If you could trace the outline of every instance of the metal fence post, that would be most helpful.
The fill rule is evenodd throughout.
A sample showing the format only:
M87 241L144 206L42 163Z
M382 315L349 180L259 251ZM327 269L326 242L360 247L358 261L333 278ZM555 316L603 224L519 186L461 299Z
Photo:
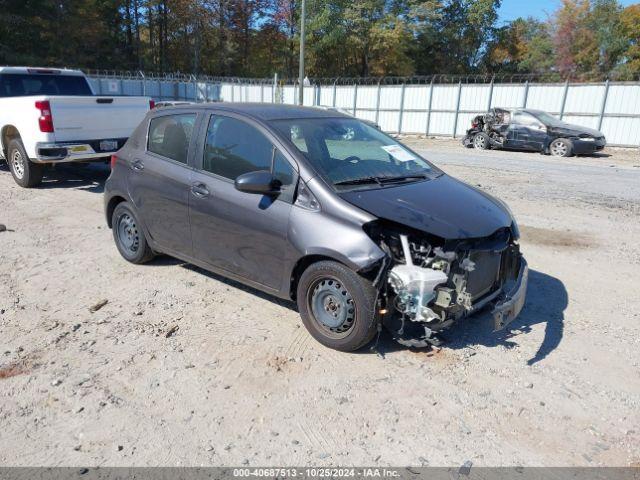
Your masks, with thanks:
M353 102L353 115L356 116L357 102L358 83L354 83Z
M276 93L278 81L278 74L276 73L275 72L274 77L272 89L272 103L276 103Z
M487 110L490 110L492 105L494 88L494 82L495 76L492 76L492 77L489 88L489 96L488 101Z
M332 105L335 109L336 106L336 103L337 87L336 88L337 79L335 79L333 85L333 92Z
M428 136L430 132L430 126L432 109L432 105L434 89L434 83L435 77L432 77L430 84L429 97L428 108L427 112L426 133L425 131L426 136Z
M607 79L604 85L604 90L602 103L600 113L598 124L598 130L601 130L605 114L608 97L610 85L610 83L609 79Z
M194 91L194 99L196 103L199 103L198 86L198 84L197 79L195 75L192 75L193 79Z
M454 140L456 138L457 130L457 126L459 114L461 98L462 86L462 82L460 79L459 84L457 99L457 102L454 120L453 132L453 136Z
M562 100L560 111L560 120L562 120L564 116L565 109L569 86L569 80L566 80Z
M529 89L529 81L527 80L525 84L524 96L523 101L522 108L527 108Z
M405 93L406 85L404 82L401 87L400 110L399 108L398 130L398 134L402 134L402 128L404 111L404 107Z
M375 122L378 126L379 122L380 107L381 91L381 83L379 79L377 87L376 108L375 117Z
M142 78L141 83L142 96L146 96L146 79L144 73L141 71L138 72L141 77Z
M235 87L232 81L231 84L231 102L234 102L235 100Z

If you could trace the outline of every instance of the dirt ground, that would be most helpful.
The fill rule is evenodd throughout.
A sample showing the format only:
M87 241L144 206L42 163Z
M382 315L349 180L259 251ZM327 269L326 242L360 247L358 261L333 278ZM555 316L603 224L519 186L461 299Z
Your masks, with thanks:
M355 354L337 353L316 343L305 330L293 306L164 256L143 267L128 264L118 255L103 216L101 192L109 168L103 165L64 167L50 173L41 189L25 190L16 186L5 166L0 167L0 221L8 230L0 233L0 465L134 466L266 465L403 465L458 466L469 460L476 466L639 465L640 453L640 151L609 150L599 157L560 160L536 154L466 150L455 141L412 139L406 141L447 172L506 200L520 222L523 249L532 270L526 307L507 333L492 334L488 314L472 318L449 333L450 342L440 350L411 351L382 336L379 355L367 349Z

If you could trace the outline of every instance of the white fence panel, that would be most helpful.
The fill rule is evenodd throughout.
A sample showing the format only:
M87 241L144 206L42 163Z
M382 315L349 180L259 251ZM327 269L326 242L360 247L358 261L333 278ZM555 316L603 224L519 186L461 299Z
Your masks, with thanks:
M377 101L378 87L376 86L358 86L357 95L357 109L375 109Z
M491 107L514 108L518 108L522 107L524 103L525 85L497 84L494 87L492 98Z
M426 130L427 116L427 112L413 112L409 111L404 113L403 117L402 128L402 133L417 134L425 134Z
M404 110L428 110L430 91L430 86L426 85L407 85L405 89Z
M636 115L640 116L640 85L610 85L605 112L607 114L617 114Z
M484 85L472 84L470 85L463 85L460 101L460 110L463 111L478 112L487 111L489 104L489 98L491 91L491 85Z
M538 109L556 114L560 112L565 89L565 85L531 85L529 88L527 108Z
M464 134L474 116L487 110L490 101L492 107L540 109L561 117L564 121L601 130L605 134L609 145L640 146L640 83L609 83L596 84L480 84L455 84L357 85L353 84L312 86L304 87L304 105L335 106L354 113L354 99L357 103L355 112L358 117L377 122L384 131L448 136ZM256 102L298 104L298 89L293 85L278 86L274 91L273 83L242 83L242 80L228 81L162 78L126 76L121 77L95 74L88 78L95 95L145 95L157 100L181 100L201 102L213 101Z
M353 108L354 86L336 86L336 101L335 106L339 108L343 108L348 110L352 110Z
M399 111L400 107L402 90L402 86L398 85L385 85L381 87L380 108L383 109L391 109ZM395 128L397 131L397 123Z
M571 85L567 92L567 97L565 107L565 114L570 113L588 113L592 114L599 113L602 106L602 102L605 89L603 85Z
M455 111L457 103L457 98L459 89L459 85L439 85L434 87L433 91L432 110L446 110ZM453 132L451 127L449 133Z

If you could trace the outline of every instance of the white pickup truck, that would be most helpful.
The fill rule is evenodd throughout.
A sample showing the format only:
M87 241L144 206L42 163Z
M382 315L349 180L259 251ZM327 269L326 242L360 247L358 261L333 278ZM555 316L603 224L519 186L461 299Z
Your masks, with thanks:
M22 67L0 67L0 156L6 159L14 179L22 187L33 187L41 182L46 165L64 162L87 161L106 158L119 149L153 106L153 101L147 97L121 96L95 96L87 79L82 72L77 70Z

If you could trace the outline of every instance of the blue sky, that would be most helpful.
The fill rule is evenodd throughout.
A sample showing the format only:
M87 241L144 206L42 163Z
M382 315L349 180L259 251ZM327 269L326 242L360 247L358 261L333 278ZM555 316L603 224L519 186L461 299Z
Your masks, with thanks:
M541 19L546 19L548 14L552 14L560 4L561 0L503 0L500 12L500 21L509 21L521 16L523 17L532 16ZM620 3L625 6L630 5L637 2L639 0L620 0Z

